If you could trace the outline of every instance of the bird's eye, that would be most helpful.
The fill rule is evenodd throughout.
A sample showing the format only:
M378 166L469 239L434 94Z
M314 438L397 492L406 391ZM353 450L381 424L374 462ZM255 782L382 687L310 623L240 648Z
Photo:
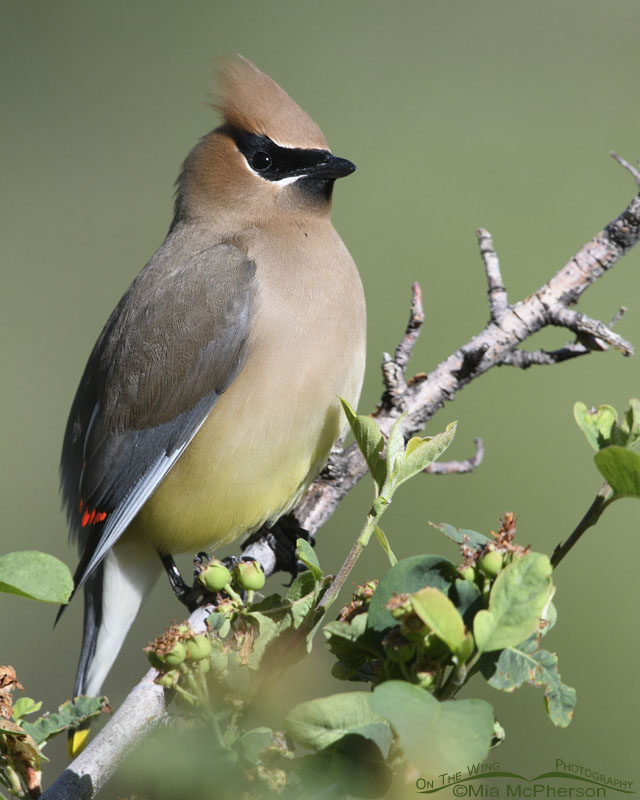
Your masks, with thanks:
M270 167L272 163L272 159L270 155L263 151L259 151L252 156L250 162L251 167L257 171L263 171Z

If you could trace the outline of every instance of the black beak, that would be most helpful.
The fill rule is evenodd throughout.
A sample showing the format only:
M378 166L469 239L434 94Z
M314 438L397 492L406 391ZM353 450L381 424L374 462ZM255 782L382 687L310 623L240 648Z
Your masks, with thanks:
M356 170L356 166L350 161L346 159L338 157L328 153L325 159L317 165L308 168L303 171L305 175L312 178L329 179L336 179L350 175Z

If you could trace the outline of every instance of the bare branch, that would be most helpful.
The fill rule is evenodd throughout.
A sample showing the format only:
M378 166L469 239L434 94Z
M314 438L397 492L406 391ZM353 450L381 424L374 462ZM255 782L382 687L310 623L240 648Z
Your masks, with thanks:
M495 251L491 235L486 229L480 228L476 233L481 254L484 263L488 286L488 294L492 320L498 323L508 309L508 299L501 272L498 257Z
M570 359L589 354L595 347L587 347L580 343L569 343L562 348L552 351L546 351L541 349L534 351L525 351L517 349L505 355L501 363L505 365L516 367L522 369L526 369L535 365L548 365L557 364ZM603 344L600 350L607 350L607 346Z
M626 306L621 306L609 323L609 328L613 328L622 317L628 310Z
M410 316L402 339L396 348L393 358L389 353L384 352L381 367L385 390L379 404L379 408L388 411L395 410L396 415L404 413L405 409L404 397L408 388L404 375L424 319L421 287L416 281L412 286L412 295Z
M585 334L612 346L626 356L632 356L634 351L632 345L601 322L590 318L573 310L561 307L556 307L550 313L552 324L566 328L575 332L579 336ZM599 350L605 349L600 345Z
M639 187L640 185L640 171L632 166L632 165L623 158L613 151L611 151L612 157L632 175ZM640 168L640 158L638 162Z
M414 345L419 335L421 327L424 321L424 315L422 301L422 293L421 288L418 282L412 283L412 295L410 316L405 333L401 341L395 350L394 359L396 363L404 372L411 356Z
M475 454L471 458L462 461L433 462L423 470L429 474L445 475L454 474L465 474L471 472L481 464L483 460L485 451L483 442L481 438L475 438L474 441L476 448Z

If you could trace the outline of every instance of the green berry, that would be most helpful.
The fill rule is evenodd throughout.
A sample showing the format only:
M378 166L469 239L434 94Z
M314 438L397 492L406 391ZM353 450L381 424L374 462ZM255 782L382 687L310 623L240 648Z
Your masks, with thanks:
M175 667L181 664L186 658L187 653L184 644L177 642L165 655L161 656L161 660L168 666Z
M234 578L238 586L242 589L249 591L254 591L262 589L265 584L266 579L261 565L256 561L243 561L238 564L234 570Z
M187 657L195 661L200 661L204 659L207 659L211 652L212 646L210 638L205 635L197 635L185 641Z
M495 578L503 565L503 554L496 550L489 550L479 558L477 563L479 568L486 577Z
M467 566L459 568L459 572L462 579L470 581L474 581L476 576L475 569L471 566Z
M392 661L396 663L405 663L411 660L415 654L415 645L407 641L405 644L397 644L385 649L385 655Z
M231 576L230 572L224 564L217 560L212 560L202 572L198 575L198 580L205 588L211 592L218 592L223 590L229 583Z

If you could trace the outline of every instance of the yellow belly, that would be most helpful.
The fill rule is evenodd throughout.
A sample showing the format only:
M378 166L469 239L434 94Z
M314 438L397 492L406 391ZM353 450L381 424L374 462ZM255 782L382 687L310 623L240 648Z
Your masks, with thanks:
M285 411L258 422L244 413L247 403L234 403L234 393L230 389L221 399L191 444L140 512L130 527L130 534L148 541L161 552L183 552L227 544L245 533L254 531L267 521L276 519L291 508L300 497L325 461L341 429L340 412L336 401L326 407L323 416L308 408L308 419L291 420Z
M260 250L259 257L247 246L248 256L257 260L260 289L246 365L227 391L223 393L197 435L131 524L128 534L145 539L162 552L182 552L224 545L289 511L302 495L328 457L332 445L346 425L338 397L357 405L364 372L365 325L364 299L359 277L348 252L327 221L315 232L317 260L310 260L305 229L288 230L288 248L285 254L275 238L252 239Z

